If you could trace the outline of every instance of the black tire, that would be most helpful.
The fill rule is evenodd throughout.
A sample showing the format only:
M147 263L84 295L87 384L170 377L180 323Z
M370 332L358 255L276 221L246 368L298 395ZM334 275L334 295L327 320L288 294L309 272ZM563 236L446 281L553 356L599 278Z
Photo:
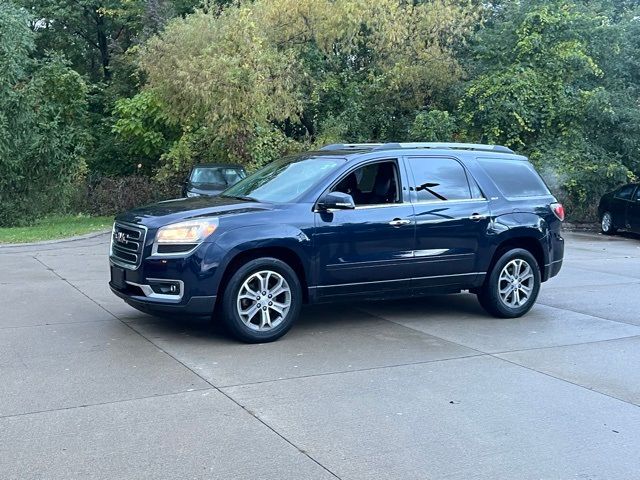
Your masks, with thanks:
M536 301L540 289L541 281L540 268L534 256L527 250L518 248L507 251L501 255L488 274L483 285L477 294L478 299L482 307L490 314L499 318L516 318L522 316L530 310ZM509 265L518 260L522 260L528 264L533 275L531 279L531 283L527 280L526 286L532 288L526 300L520 306L510 306L503 299L499 291L499 284L504 282L499 280L505 266ZM523 290L517 288L519 296ZM514 300L513 296L508 298ZM523 281L520 285L525 285Z
M608 210L602 213L600 225L601 227L601 232L606 235L614 235L617 231L614 225L613 218L612 214Z
M294 270L287 263L275 258L265 257L252 260L241 266L230 278L224 290L221 306L220 313L224 323L233 336L246 343L264 343L274 341L286 334L300 314L302 302L302 291L300 281ZM240 290L248 279L254 278L249 285L254 289L260 280L256 276L261 272L272 272L276 274L268 276L269 280L277 281L278 274L285 280L290 292L289 298L290 304L284 316L271 309L276 307L260 306L254 316L245 323L238 310L238 306ZM262 319L260 310L266 311L269 315L273 314L280 323L272 327L263 329L259 324ZM247 299L249 311L263 300ZM278 296L278 300L281 301L287 298ZM271 298L264 298L265 302L270 302Z

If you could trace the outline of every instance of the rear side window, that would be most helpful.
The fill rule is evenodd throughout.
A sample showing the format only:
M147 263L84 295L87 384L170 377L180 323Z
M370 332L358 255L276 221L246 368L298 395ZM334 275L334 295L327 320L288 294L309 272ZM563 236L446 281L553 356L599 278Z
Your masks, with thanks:
M457 161L449 158L429 157L408 157L407 161L414 177L414 188L417 193L418 201L449 200L471 199L472 197L470 188L465 171L461 164Z
M549 189L531 164L528 161L487 159L480 158L478 161L481 166L492 179L498 188L505 197L520 197L543 196L550 195Z

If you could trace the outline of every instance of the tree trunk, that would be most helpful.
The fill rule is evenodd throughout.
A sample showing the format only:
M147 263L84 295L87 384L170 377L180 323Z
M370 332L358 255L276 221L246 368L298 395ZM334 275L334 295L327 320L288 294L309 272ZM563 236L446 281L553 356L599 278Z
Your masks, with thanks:
M106 32L106 27L103 16L98 12L96 11L94 15L96 26L97 43L99 49L104 78L107 82L111 79L111 74L109 66L110 62L110 55L108 42L108 38Z

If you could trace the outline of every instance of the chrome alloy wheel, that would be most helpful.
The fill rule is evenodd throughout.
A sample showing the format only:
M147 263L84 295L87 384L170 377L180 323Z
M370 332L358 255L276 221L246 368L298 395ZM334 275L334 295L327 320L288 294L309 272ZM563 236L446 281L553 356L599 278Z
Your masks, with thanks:
M612 226L612 218L610 213L609 212L605 212L602 218L601 225L602 231L606 233L610 231Z
M510 308L518 308L524 305L529 299L534 289L534 284L535 280L532 268L524 259L516 258L507 263L502 270L499 277L498 285L499 295L503 303Z
M291 289L284 277L275 271L265 270L251 274L240 287L236 303L238 314L245 325L253 330L263 331L275 328L284 320L291 306Z

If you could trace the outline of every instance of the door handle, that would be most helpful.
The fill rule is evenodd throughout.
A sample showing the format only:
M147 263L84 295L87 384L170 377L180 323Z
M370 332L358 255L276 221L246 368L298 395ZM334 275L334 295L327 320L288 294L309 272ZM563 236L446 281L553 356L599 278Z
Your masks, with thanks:
M473 221L477 221L482 220L487 218L487 215L477 214L479 213L474 213L468 218Z
M395 219L389 222L389 225L396 227L410 224L412 220L396 218Z

